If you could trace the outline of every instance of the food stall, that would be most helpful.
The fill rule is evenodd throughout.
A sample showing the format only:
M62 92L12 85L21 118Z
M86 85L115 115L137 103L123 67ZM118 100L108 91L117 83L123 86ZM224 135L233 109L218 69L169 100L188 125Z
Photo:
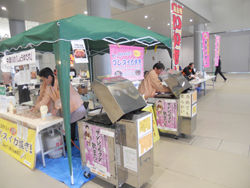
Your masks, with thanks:
M192 86L188 82L181 73L175 72L171 72L166 75L163 79L165 83L170 89L172 93L163 94L159 94L154 97L156 98L151 98L147 101L155 105L156 116L158 129L163 133L167 133L175 135L177 139L179 135L183 134L187 135L191 135L194 130L196 126L197 108L197 94L196 90L190 90Z
M95 80L92 85L94 92L102 105L105 112L100 113L90 117L86 120L81 122L79 128L81 154L82 158L82 163L90 168L90 171L94 173L102 179L116 186L117 188L126 183L138 188L147 182L153 173L153 139L152 114L149 112L140 111L147 105L137 90L131 82L121 77L112 77L110 78L103 78Z
M54 53L56 61L56 66L58 73L58 78L63 111L63 117L66 137L66 141L71 179L71 183L74 184L71 152L70 119L70 104L69 100L70 96L69 89L70 78L64 75L69 75L70 69L70 64L71 42L75 40L81 40L85 42L88 59L88 64L90 75L90 79L92 82L94 78L93 71L93 57L96 55L102 55L108 52L109 49L108 44L123 44L147 47L147 50L154 49L157 44L157 48L167 49L170 54L171 39L143 28L123 21L87 16L78 14L78 15L44 24L40 25L4 41L0 42L0 56L3 56L17 52L33 48L37 51L42 52L49 52Z

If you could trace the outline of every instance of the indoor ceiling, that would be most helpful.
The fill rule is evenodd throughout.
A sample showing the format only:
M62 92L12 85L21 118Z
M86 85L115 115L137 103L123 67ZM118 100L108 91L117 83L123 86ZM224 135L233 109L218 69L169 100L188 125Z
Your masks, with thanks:
M4 6L7 10L0 9L0 17L3 17L13 19L26 20L44 23L55 20L63 18L72 16L76 14L83 14L87 9L87 5L86 0L0 0L0 7ZM150 27L151 30L170 37L170 27L168 24L170 21L170 5L168 0L164 1L160 0L155 0L147 1L148 3L144 0L111 0L111 4L112 18L117 19L123 20L140 26L146 28ZM183 36L189 36L193 34L192 25L200 23L205 23L208 21L189 9L184 7L183 16ZM145 19L145 15L149 16ZM192 22L189 20L192 19Z

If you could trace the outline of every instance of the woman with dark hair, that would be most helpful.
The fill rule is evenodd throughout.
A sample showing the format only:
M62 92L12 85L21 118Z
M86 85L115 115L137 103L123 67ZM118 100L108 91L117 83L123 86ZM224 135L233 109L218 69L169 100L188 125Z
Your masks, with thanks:
M37 100L34 110L39 110L42 105L47 105L49 110L52 114L53 115L59 115L59 111L61 108L60 92L59 91L58 81L53 72L49 67L42 69L39 73L39 75L43 81L43 82L40 88L40 95ZM70 83L70 108L71 118L70 122L71 124L71 134L72 140L75 140L75 130L76 122L81 119L86 115L86 110L83 105L83 101L82 101L80 96Z

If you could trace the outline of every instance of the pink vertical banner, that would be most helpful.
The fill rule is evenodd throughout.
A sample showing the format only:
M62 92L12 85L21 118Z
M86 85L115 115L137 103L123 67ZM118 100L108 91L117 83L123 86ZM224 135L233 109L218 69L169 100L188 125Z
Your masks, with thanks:
M208 68L210 65L210 60L209 45L209 32L203 32L202 35L202 41L203 57L203 64L205 68Z
M220 41L221 37L217 35L215 35L215 55L214 60L215 66L216 68L219 64L220 49Z
M144 76L144 49L143 47L139 47L120 45L109 45L110 51L111 68L112 72L112 76L121 76L131 81L142 80Z
M109 161L109 155L108 151L109 151L108 145L108 141L107 136L102 134L102 128L86 123L85 123L83 131L84 137L85 155L86 165L90 168L91 172L93 172L105 177L110 176Z
M172 47L172 55L173 67L174 69L179 71L179 67L180 53L181 45L182 27L182 23L183 7L182 5L178 3L173 0L170 1L171 15L170 13L171 21L171 29Z
M160 99L156 101L156 106L157 124L158 128L165 130L176 131L177 131L177 123L178 119L177 108L177 101L175 100L164 99Z

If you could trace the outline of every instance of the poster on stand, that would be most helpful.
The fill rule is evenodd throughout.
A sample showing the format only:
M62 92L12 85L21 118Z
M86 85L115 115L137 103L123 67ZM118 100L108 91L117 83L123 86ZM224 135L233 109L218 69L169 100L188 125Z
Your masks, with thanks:
M87 167L89 167L91 172L92 172L96 174L105 178L110 177L109 161L109 157L108 136L104 134L101 134L106 131L103 131L100 127L85 123L83 130L84 139L85 153L85 158Z
M167 130L176 132L178 127L177 122L178 124L178 118L177 109L178 105L177 100L163 99L158 99L155 104L156 106L156 110L157 124L159 129Z
M183 6L173 0L171 0L170 3L171 11L170 15L171 19L171 29L172 47L172 59L173 67L174 69L179 71L179 65L180 55L181 45L182 27L182 20L183 10Z
M203 32L202 35L202 42L203 58L203 62L204 68L208 68L210 65L210 58L209 43L209 32Z
M214 60L215 66L216 68L219 64L220 49L220 41L221 37L219 35L215 35L215 53Z
M138 141L138 145L139 157L140 157L150 150L153 146L153 136L152 119L152 114L150 114L146 116L139 119L138 119L137 123Z
M83 40L72 40L71 42L73 53L73 55L75 59L75 63L88 63L87 51L86 50L85 44Z
M111 68L112 76L121 76L131 81L143 80L144 76L144 49L143 47L139 47L120 45L115 45L111 44L113 45L109 45L110 50L110 54Z
M35 148L36 130L31 129L4 119L0 118L0 149L2 150L17 160L31 169L35 169Z

